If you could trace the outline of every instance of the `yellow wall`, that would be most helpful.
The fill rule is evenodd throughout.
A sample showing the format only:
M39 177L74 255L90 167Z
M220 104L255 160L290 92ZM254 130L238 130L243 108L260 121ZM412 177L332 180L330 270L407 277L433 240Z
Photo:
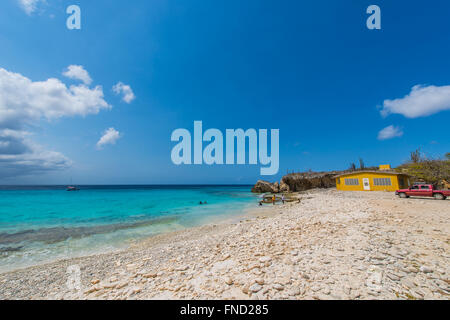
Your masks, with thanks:
M364 189L363 182L363 178L369 178L370 187L370 191L395 191L401 188L408 188L408 177L404 175L398 175L380 172L381 173L368 173L360 172L362 173L354 172L356 173L349 174L336 178L336 185L338 190L349 191L368 191ZM391 178L391 186L375 186L373 178ZM352 179L358 179L360 185L345 185L345 178ZM399 177L403 177L405 185L399 186Z

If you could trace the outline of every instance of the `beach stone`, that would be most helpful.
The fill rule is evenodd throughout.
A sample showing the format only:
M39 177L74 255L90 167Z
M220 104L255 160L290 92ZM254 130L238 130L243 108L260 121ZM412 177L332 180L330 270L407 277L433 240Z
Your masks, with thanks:
M262 286L257 283L255 283L251 286L250 286L249 290L254 293L259 292L262 288Z
M157 277L157 273L149 273L141 275L145 278L155 278Z
M123 281L116 285L116 289L121 289L127 286L128 286L129 283L125 281Z
M283 289L286 287L283 287L285 286L279 283L275 283L273 286L273 288L279 291L285 290Z
M176 268L175 270L178 271L185 271L189 269L189 266L185 265L187 266L181 266Z
M405 287L409 289L414 288L415 286L415 284L410 280L405 278L401 280L401 284Z
M400 277L392 273L386 273L386 277L394 281L399 281L400 279Z
M245 286L242 288L242 292L245 294L249 294L249 286Z
M270 262L272 259L271 257L265 256L260 258L259 257L259 261L262 263Z
M118 285L110 282L104 282L106 283L102 283L101 286L105 289L112 289L116 287Z
M420 267L420 271L424 273L429 273L433 272L433 269L430 267L424 265Z

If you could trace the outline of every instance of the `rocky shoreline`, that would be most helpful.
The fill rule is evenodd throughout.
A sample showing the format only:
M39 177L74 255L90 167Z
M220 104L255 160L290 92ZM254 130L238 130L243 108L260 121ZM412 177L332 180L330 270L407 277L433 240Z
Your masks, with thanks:
M254 193L275 193L298 192L319 188L332 188L336 187L336 184L334 176L347 171L333 171L329 172L315 172L293 173L283 176L280 182L273 183L259 179L251 191Z
M259 208L241 221L200 227L154 237L136 244L124 251L61 261L17 271L0 274L0 299L445 299L449 299L450 200L438 201L423 199L398 199L392 193L374 192L341 192L334 189L322 189L300 193L301 202ZM70 269L74 266L80 269L81 290L70 287Z

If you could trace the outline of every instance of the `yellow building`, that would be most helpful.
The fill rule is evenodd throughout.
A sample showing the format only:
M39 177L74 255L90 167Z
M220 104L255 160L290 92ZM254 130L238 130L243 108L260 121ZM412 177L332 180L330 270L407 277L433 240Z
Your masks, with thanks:
M338 190L349 191L395 191L399 189L408 188L411 184L411 182L408 175L407 175L390 170L390 165L381 165L379 171L372 171L366 170L350 172L336 176L336 186Z

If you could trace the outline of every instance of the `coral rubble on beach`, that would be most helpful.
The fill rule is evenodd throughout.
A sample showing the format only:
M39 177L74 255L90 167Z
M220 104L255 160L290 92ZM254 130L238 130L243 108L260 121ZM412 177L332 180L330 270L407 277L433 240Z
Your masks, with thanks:
M374 192L343 192L329 190L313 190L300 194L302 202L259 208L240 222L226 222L216 225L209 225L157 236L135 244L125 251L60 261L0 275L0 299L276 299L449 299L449 271L450 200L438 201L427 199L398 199L392 193ZM70 290L67 285L68 277L67 268L74 265L80 266L81 290Z

